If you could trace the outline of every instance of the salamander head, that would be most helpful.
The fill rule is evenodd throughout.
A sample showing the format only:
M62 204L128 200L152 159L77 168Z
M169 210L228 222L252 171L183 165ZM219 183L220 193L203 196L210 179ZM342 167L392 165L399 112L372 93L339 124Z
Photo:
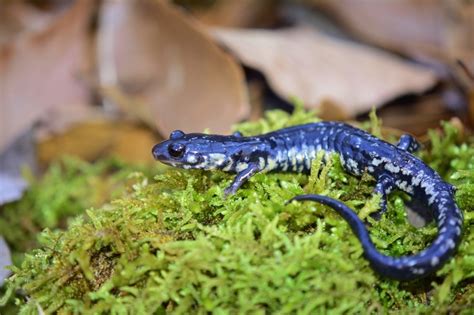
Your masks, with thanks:
M232 164L235 158L241 144L240 138L233 136L223 136L192 133L194 134L186 134L179 130L175 130L170 135L169 139L158 144L153 147L152 152L155 159L161 162L175 167L179 167L189 169L221 169Z

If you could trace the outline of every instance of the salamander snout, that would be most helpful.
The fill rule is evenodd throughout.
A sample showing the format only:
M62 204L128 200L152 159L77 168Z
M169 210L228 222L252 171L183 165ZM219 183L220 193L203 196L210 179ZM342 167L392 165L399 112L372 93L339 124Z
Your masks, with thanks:
M161 160L159 161L166 159L167 157L166 151L164 149L163 143L159 143L152 147L152 154L155 160Z

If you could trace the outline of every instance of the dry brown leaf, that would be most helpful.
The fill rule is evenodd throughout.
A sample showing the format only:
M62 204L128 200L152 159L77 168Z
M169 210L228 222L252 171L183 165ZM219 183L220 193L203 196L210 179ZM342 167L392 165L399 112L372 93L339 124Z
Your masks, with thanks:
M38 9L24 2L16 1L14 2L2 3L0 13L0 45L3 45L13 40L21 33L35 31L40 31L46 27L50 23L52 18L55 16L55 12L46 12Z
M285 99L296 97L302 100L307 107L318 108L322 103L339 105L343 111L352 116L367 111L372 107L380 105L402 94L423 92L437 81L433 73L420 67L407 63L392 55L369 47L328 37L308 28L297 27L278 31L217 29L214 30L215 37L237 55L243 63L264 73L270 85L278 95Z
M88 43L88 28L94 2L89 0L81 0L42 31L23 33L14 40L0 47L0 152L14 139L35 122L52 117L57 121L62 118L54 115L58 107L66 107L70 110L84 112L89 98L88 88L84 86L79 78L84 66L84 58ZM76 115L68 118L78 118L83 115Z
M383 121L383 125L405 131L417 136L425 135L427 130L439 127L439 122L443 120L449 120L453 114L445 105L442 98L435 94L429 94L418 98L416 102L412 102L408 101L404 103L394 104L390 106L385 106L377 111L377 116Z
M108 87L116 85L119 93L106 94L122 106L128 97L132 106L127 106L126 110L132 110L139 118L157 128L161 133L166 134L175 129L181 129L187 131L198 131L208 128L215 132L226 132L232 124L246 117L249 111L248 99L240 66L209 39L189 17L161 1L140 0L136 1L106 2L102 9L98 48L100 84L106 88L101 91L112 90Z
M443 12L438 0L416 0L382 1L372 0L355 2L353 1L343 0L341 1L316 1L315 4L319 5L334 14L342 24L346 26L356 34L369 41L383 47L406 52L410 54L420 54L421 51L425 51L435 54L442 45L442 28Z
M92 161L105 156L119 156L122 160L134 163L153 162L153 158L151 154L151 148L156 144L159 139L149 129L129 121L114 121L109 119L97 118L96 119L78 123L73 125L64 132L60 134L53 135L40 142L38 146L38 157L41 166L45 166L62 155L73 155L85 160Z
M333 14L350 31L367 41L383 47L429 61L434 58L440 61L445 62L453 58L464 58L467 53L473 60L474 42L474 4L467 1L410 0L386 1L373 0L359 1L343 0L337 1L325 0L314 1L310 1Z
M200 11L196 10L194 14L200 21L208 25L224 27L261 27L270 25L274 23L276 18L276 2L272 0L261 0L257 1L253 0L243 0L235 1L222 0L218 1L215 1L211 7Z

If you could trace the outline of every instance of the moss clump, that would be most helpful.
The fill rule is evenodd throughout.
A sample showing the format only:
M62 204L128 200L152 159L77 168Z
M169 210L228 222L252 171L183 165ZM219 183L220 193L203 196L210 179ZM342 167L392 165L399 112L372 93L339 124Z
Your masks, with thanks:
M362 249L347 224L330 209L314 203L284 205L289 198L305 192L323 193L342 200L370 222L371 237L382 252L391 255L410 254L426 247L436 234L434 224L418 230L407 223L402 194L394 192L389 199L389 210L380 221L373 221L368 214L377 210L378 196L372 196L374 181L368 175L358 179L345 173L335 155L326 165L316 158L310 176L295 174L258 174L235 195L224 199L223 191L233 176L220 172L187 171L176 169L167 169L150 182L145 176L138 179L131 193L73 219L67 231L46 230L40 235L41 247L27 254L22 265L13 268L14 274L8 283L8 291L3 300L10 298L15 290L22 289L29 299L17 298L23 313L34 313L39 305L45 312L78 313L135 313L139 314L190 313L204 314L209 313L331 313L335 314L376 313L394 310L404 313L467 312L474 301L472 279L474 275L473 182L474 147L452 141L439 148L433 134L433 146L422 154L434 167L443 158L447 147L452 148L450 159L458 161L456 165L448 165L443 174L458 186L457 198L465 213L465 235L457 256L435 275L427 279L406 283L381 278L373 272L362 256ZM265 120L235 127L247 134L252 134L315 120L313 115L298 109L291 116L279 111L270 112ZM445 125L445 132L450 132L449 125Z
M143 166L132 165L126 164L115 159L105 159L92 164L70 157L66 157L52 164L42 178L37 180L30 176L30 187L21 200L0 207L0 230L3 236L8 242L13 253L13 259L16 264L20 264L24 252L38 247L37 234L46 228L65 228L67 224L67 219L83 213L85 209L99 206L126 193L135 181L131 173L139 171L151 177L151 170Z

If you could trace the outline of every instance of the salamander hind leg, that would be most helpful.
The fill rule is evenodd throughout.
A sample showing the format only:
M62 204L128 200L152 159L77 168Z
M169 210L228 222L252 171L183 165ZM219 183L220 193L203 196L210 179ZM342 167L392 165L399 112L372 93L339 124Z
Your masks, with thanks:
M417 151L421 146L419 142L412 136L407 134L403 134L400 138L399 141L396 146L399 148L411 153L413 153Z
M387 175L381 175L378 179L377 183L374 189L374 192L382 195L382 197L380 203L380 210L377 212L371 215L374 219L378 220L381 218L382 214L386 212L388 194L392 191L395 186L395 185L391 177Z

